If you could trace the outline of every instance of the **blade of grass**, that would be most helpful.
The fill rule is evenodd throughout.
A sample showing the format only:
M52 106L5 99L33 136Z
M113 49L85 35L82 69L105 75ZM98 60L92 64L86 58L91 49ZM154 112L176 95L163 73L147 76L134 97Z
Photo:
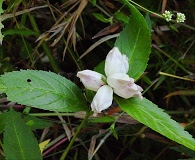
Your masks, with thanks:
M44 51L48 57L52 67L55 73L59 73L60 71L59 67L55 61L55 60L48 46L44 41L41 45L42 46ZM40 35L40 32L38 26L34 17L35 16L32 16L29 12L28 15L32 26L35 32L37 32L37 39Z

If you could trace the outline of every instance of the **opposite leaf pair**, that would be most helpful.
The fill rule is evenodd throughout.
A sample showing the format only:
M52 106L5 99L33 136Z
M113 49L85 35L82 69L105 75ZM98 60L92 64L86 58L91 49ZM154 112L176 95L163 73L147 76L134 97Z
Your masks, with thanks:
M94 71L88 70L84 70L77 73L77 78L78 76L85 87L85 88L97 92L93 99L92 103L91 104L92 111L94 111L94 116L95 116L103 110L107 109L112 103L113 97L113 92L119 96L126 99L133 97L138 97L141 101L143 98L141 94L143 90L142 88L134 83L134 79L128 76L127 73L129 69L128 57L126 55L122 55L118 48L114 47L108 54L106 58L105 65L105 73L107 77L107 78L103 75Z

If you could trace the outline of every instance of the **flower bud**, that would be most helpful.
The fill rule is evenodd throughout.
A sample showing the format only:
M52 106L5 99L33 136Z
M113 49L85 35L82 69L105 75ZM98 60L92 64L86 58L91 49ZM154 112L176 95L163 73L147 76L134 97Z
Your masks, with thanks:
M107 83L112 87L115 89L119 90L125 87L130 83L134 83L134 79L129 77L127 74L119 73L114 73L116 74L111 74L107 79Z
M127 56L123 54L123 56L117 47L114 47L108 54L106 58L105 65L105 72L107 77L112 74L117 73L122 73L126 74L128 72L129 68L128 58Z
M79 71L77 74L77 78L78 76L85 87L87 89L94 91L98 91L99 88L105 84L106 78L101 74L94 71L88 70L82 70L84 71Z
M92 111L94 111L94 116L98 115L97 114L97 113L101 113L101 111L106 109L109 108L112 103L113 97L113 90L110 86L106 85L103 86L99 89L94 97L92 102L91 105Z
M126 85L126 87L122 89L115 89L114 87L114 93L123 98L127 99L132 97L136 97L140 99L141 101L143 98L141 93L143 90L140 86L135 84L136 83L128 83L130 84Z

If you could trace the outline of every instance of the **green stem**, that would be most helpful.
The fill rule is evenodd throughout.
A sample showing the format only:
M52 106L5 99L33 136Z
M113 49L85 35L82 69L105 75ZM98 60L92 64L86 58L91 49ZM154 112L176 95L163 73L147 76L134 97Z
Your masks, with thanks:
M56 62L55 61L53 56L49 48L45 42L44 42L41 44L44 50L44 51L48 57L52 67L54 71L54 72L59 73L60 70ZM28 14L29 18L32 26L35 32L37 32L37 37L40 36L40 32L35 19L32 15L31 16L29 12Z
M82 61L79 59L79 56L76 50L74 53L70 47L69 47L66 49L70 52L69 53L71 56L73 60L77 66L79 70L83 70L84 68ZM64 38L63 39L65 45L66 43L66 42Z
M163 19L164 19L162 15L151 11L146 8L145 8L142 6L131 0L124 0L128 3L128 1L130 2L139 8L143 11L150 13L159 17ZM195 31L195 27L190 26L184 23L179 23L180 25L187 28ZM176 20L171 20L171 22L177 23Z
M92 113L92 111L88 111L86 114L86 115L82 122L79 126L75 133L68 146L65 150L60 159L60 160L64 160L66 157L74 142L80 131L86 122L88 118Z
M76 114L74 113L32 113L28 115L40 117L49 116L73 116Z
M112 17L112 15L111 15L103 9L98 5L96 3L95 7L97 8L103 13L107 16L110 17ZM91 3L93 2L91 1L90 1Z
M126 0L124 1L129 1L133 4L137 6L139 8L144 11L152 14L157 16L161 18L163 18L162 15L151 11L147 9L142 6L131 0Z

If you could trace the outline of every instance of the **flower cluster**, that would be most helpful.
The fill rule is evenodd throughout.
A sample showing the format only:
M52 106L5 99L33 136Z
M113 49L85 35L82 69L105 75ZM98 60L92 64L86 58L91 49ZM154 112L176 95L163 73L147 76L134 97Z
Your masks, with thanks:
M168 22L172 20L173 14L169 11L165 10L165 11L162 15L164 19ZM177 23L184 22L186 19L184 14L182 13L177 13L176 17L176 21Z
M165 10L166 11L162 14L166 21L168 22L172 20L172 18L173 14L169 11Z
M182 22L184 22L186 19L184 14L182 13L177 13L177 18L176 19L177 23Z
M103 110L107 109L112 103L113 97L113 93L114 93L123 98L127 99L132 97L136 97L142 100L143 98L141 93L143 90L142 88L134 83L134 79L128 76L127 73L129 69L129 65L127 56L122 54L121 53L117 47L114 47L108 54L105 61L105 73L107 77L107 78L103 75L94 71L88 70L79 71L77 74L77 78L78 76L85 87L85 88L97 92L92 101L91 106L93 113L94 111L94 116L95 116Z

